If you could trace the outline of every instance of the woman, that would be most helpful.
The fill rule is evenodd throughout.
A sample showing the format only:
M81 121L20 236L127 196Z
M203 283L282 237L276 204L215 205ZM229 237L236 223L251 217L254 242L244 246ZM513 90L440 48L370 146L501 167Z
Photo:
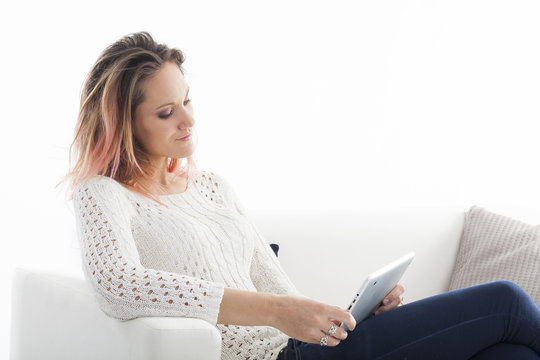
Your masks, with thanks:
M184 57L181 51L155 42L147 32L127 35L104 50L87 77L82 94L79 117L72 149L77 161L69 173L85 275L92 285L100 307L107 315L124 320L144 316L179 316L205 319L222 332L222 359L477 359L540 359L540 310L523 290L513 283L501 281L451 292L401 306L403 288L400 284L389 294L374 316L358 324L348 311L303 297L287 276L268 244L247 216L231 185L221 175L208 171L198 171L193 159L195 135L193 109L183 68ZM341 322L347 325L349 332L336 325Z

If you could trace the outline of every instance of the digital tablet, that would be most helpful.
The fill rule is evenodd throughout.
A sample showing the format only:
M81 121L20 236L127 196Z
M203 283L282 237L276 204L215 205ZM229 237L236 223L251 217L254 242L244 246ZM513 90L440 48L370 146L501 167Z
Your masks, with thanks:
M415 252L410 252L367 276L367 277L355 295L347 310L351 312L357 324L364 320L374 313L374 312L384 298L397 284L415 256ZM348 327L342 322L339 325L347 331L349 331Z

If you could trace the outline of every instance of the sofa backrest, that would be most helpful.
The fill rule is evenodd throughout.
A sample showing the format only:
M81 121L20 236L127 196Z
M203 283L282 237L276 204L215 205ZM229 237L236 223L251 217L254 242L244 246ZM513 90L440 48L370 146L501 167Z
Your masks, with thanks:
M416 257L400 282L405 286L405 301L409 302L447 291L462 230L465 210L451 207L409 207L405 208L365 209L326 209L290 210L246 209L247 214L269 243L279 244L279 261L300 292L306 296L326 303L343 307L347 306L366 275L410 251L415 251Z

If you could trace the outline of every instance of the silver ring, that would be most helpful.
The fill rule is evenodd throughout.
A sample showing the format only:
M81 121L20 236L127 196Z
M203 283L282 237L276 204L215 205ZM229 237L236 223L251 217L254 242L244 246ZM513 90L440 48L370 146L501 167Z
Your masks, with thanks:
M326 337L322 337L320 341L320 345L323 346L327 346L327 344L328 336L324 336Z
M329 330L328 332L328 336L329 334L330 336L336 333L337 331L337 329L334 323Z

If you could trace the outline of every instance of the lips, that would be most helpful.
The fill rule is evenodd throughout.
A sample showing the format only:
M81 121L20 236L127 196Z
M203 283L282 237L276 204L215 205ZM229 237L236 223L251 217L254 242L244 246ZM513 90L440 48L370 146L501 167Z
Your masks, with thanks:
M188 134L184 137L177 140L185 140L190 137L191 134Z

